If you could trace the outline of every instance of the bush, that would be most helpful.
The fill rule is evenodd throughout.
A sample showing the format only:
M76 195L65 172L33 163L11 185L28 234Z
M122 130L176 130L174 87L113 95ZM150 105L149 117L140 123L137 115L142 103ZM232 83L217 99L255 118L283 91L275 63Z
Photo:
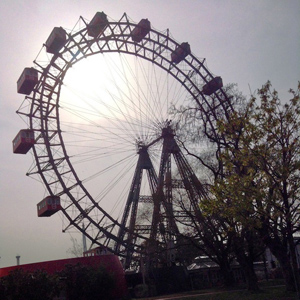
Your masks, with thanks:
M57 274L63 279L63 286L65 290L68 299L77 300L95 300L100 299L107 300L112 299L112 293L115 286L115 281L112 274L108 273L106 269L100 268L88 267L83 265L77 264L79 265L67 265L63 271Z
M17 269L12 271L8 276L1 278L0 285L0 298L6 300L41 300L39 299L47 300L51 300L59 293L58 279L56 276L48 275L45 271L41 270L37 270L33 272L26 272L21 269Z
M0 300L51 300L62 292L71 300L96 300L100 299L107 300L113 299L112 295L115 285L115 281L112 275L106 269L90 267L78 264L79 265L67 265L64 270L54 275L47 274L44 270L39 270L31 272L27 272L20 268L13 271L7 276L0 279Z

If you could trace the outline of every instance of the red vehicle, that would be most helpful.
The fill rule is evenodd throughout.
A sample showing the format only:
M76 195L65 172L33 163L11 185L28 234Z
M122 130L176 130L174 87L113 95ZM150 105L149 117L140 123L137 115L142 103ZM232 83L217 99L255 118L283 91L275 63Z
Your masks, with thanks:
M17 89L18 93L23 94L29 95L33 90L38 81L38 72L36 69L32 68L25 68L22 73L17 82Z
M94 16L90 23L88 25L88 35L92 37L96 37L102 33L103 33L104 30L108 23L108 20L106 14L103 12L97 12Z
M13 141L13 153L24 154L26 154L31 148L35 143L34 131L29 129L22 129L24 130L20 130L18 134L16 136Z
M149 33L151 26L150 21L147 19L142 19L136 26L134 29L131 33L131 37L134 42L139 42Z
M183 43L174 50L171 55L171 61L176 64L182 61L187 55L191 53L190 45L186 42L184 43Z
M37 204L37 209L38 217L48 217L52 215L58 211L61 210L60 197L58 196L47 196L47 197Z
M46 48L46 51L53 54L58 53L65 44L66 42L66 31L61 27L54 27L54 28L52 31L45 44Z

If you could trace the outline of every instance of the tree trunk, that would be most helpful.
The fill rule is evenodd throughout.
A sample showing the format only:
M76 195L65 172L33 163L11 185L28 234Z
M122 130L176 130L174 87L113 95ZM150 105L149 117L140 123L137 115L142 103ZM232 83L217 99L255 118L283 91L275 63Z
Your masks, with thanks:
M245 275L247 285L247 289L250 291L258 291L260 290L258 284L258 282L256 274L254 270L253 261L250 256L249 258L244 251L244 249L239 247L240 246L236 245L235 254L236 252L237 259Z
M291 291L295 292L297 290L296 288L296 284L299 285L299 282L297 281L299 277L297 273L298 271L297 269L295 270L294 271L288 257L284 256L285 257L277 257L278 260L282 269L283 274L285 282L286 290L287 291Z
M244 267L244 270L246 279L247 287L248 291L259 291L259 288L256 274L253 267L253 263L252 266L248 264L247 263Z
M224 281L224 285L227 287L233 287L235 283L234 280L233 272L231 268L229 262L228 264L226 260L226 262L222 263L219 264L220 267L220 271L223 277Z

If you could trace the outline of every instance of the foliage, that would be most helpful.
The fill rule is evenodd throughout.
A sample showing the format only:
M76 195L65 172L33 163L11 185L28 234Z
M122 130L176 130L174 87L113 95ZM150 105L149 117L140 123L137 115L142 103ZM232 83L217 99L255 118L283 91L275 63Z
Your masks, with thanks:
M243 208L244 204L241 197L242 191L234 189L234 181L241 178L238 174L228 182L226 182L231 166L225 164L224 157L231 155L230 149L240 148L243 141L239 139L239 129L243 124L243 119L235 118L240 114L247 114L247 104L246 99L237 89L235 85L229 85L225 87L226 94L211 97L198 107L182 107L175 113L182 114L181 118L185 121L183 127L179 128L178 135L188 154L197 159L201 170L198 174L203 178L203 166L206 171L207 180L210 184L210 192L203 196L200 203L201 215L194 218L194 235L198 237L201 250L219 265L224 278L228 278L229 285L232 277L230 264L234 255L245 271L249 289L258 290L257 281L253 267L253 261L261 254L262 249L257 236L249 230L249 225L245 226L235 217L238 209L244 214L238 214L241 219L250 217ZM229 183L233 188L234 195L228 190L229 197L225 200L226 195L214 196L215 192L225 193L221 185ZM231 133L224 127L227 123L232 124ZM242 166L241 172L246 172L246 168ZM248 184L244 176L244 184ZM231 123L235 119L236 124Z
M13 271L7 276L0 279L0 289L2 293L1 299L14 300L38 300L42 299L47 300L47 299L52 300L55 295L57 295L59 290L58 285L58 277L49 275L43 270L37 270L33 272L26 272L21 269L17 269Z
M71 237L72 247L71 247L67 250L68 251L66 252L74 257L82 257L83 255L84 250L82 244L78 242L76 238Z
M239 233L239 242L244 233L248 236L258 238L268 246L279 261L286 277L286 285L288 290L294 290L297 279L293 273L297 268L293 234L299 231L300 187L300 140L299 136L300 124L300 115L299 88L297 92L291 91L293 96L289 103L282 105L276 91L271 91L271 85L268 81L258 92L260 104L256 103L257 99L253 97L243 110L231 113L229 118L223 118L217 122L217 131L219 135L226 137L221 141L222 149L219 160L223 168L222 176L217 177L211 190L213 196L201 203L201 207L209 215L213 214L225 218L230 225L229 230Z
M68 299L77 300L81 300L112 299L112 293L115 286L115 281L112 274L109 273L103 268L90 267L78 264L79 265L67 265L64 270L54 275L47 274L45 271L40 270L29 272L20 268L13 271L7 276L0 279L0 299L7 300L52 300L55 296L59 295L60 291L65 291Z
M299 232L300 226L300 125L300 81L297 91L290 90L292 97L288 103L281 104L276 91L271 89L271 85L269 82L259 90L259 95L261 103L257 108L254 117L256 128L253 151L253 155L257 158L258 167L261 172L261 178L263 185L261 192L261 198L257 200L256 205L259 215L260 225L257 229L266 245L269 247L280 263L285 276L287 290L294 290L299 287L300 278L297 271L297 265L294 238L294 233Z
M222 269L217 243L221 241L223 250L227 249L227 254L229 258L232 250L246 273L246 277L253 283L251 289L256 289L253 262L262 252L265 246L269 247L280 263L287 280L286 285L288 290L295 288L294 284L298 280L291 275L296 268L295 246L293 238L293 234L299 230L300 222L300 203L299 199L300 179L300 143L299 139L300 121L299 85L297 91L290 90L292 98L288 103L281 104L276 91L272 90L269 81L257 92L257 98L253 96L249 101L239 93L234 85L225 86L226 98L221 98L225 95L212 96L209 101L203 100L199 107L182 107L174 112L181 115L181 120L185 121L183 126L178 128L178 134L188 154L197 159L206 172L198 172L201 177L206 174L208 182L211 182L210 191L200 203L202 217L195 220L194 237L198 236L201 247L206 249ZM210 238L205 232L210 232ZM214 228L208 224L214 224Z
M59 273L60 277L64 279L64 285L68 298L74 300L95 300L100 298L103 299L111 299L111 295L115 286L115 282L113 276L109 273L103 268L95 268L78 264L76 265L67 265L63 271Z

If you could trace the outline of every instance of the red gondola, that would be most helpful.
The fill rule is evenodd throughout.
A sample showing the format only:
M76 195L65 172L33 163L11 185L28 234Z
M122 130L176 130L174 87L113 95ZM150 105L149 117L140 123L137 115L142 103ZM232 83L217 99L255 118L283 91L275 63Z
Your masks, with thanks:
M52 31L45 44L46 48L46 51L53 54L58 53L65 44L66 42L66 31L61 27L54 27L54 28Z
M23 94L29 95L33 90L38 81L38 71L33 68L25 68L22 73L17 82L17 89L18 93Z
M26 154L31 148L35 143L35 139L33 130L27 129L22 129L24 130L20 130L18 134L16 136L13 141L13 153L24 154Z
M214 78L206 84L204 85L202 90L203 94L208 95L210 95L215 92L219 89L223 87L222 77L216 77Z
M88 29L88 35L94 37L96 37L102 33L103 33L104 30L108 23L108 20L106 14L103 12L97 12L94 16L90 23L89 23L87 27Z
M174 50L171 55L171 61L176 64L182 61L187 55L191 53L190 45L186 42L184 43L183 43Z
M131 37L134 42L139 42L149 33L151 26L150 21L147 19L142 19L136 26L134 29L131 33Z
M48 217L52 215L58 211L61 210L60 197L58 196L47 196L47 197L37 204L37 209L38 217Z

